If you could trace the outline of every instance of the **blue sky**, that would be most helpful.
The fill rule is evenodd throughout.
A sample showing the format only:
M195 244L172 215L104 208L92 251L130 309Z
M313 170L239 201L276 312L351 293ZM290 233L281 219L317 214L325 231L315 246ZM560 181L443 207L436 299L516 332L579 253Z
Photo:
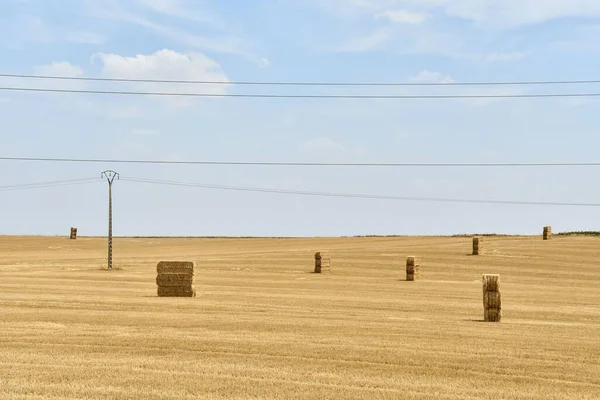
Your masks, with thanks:
M445 82L598 79L600 55L600 2L593 0L285 0L228 1L178 0L16 0L0 2L0 72L49 75L226 81L334 81ZM598 101L593 98L568 99L388 100L314 99L164 98L74 94L22 93L0 91L0 156L204 160L363 162L557 162L598 161ZM487 205L301 197L160 186L121 181L115 183L115 235L271 235L440 234L485 232L537 234L545 224L557 231L600 228L600 208ZM598 168L380 169L369 168L223 167L28 163L2 162L4 173L0 186L100 176L102 169L114 168L124 177L149 178L200 183L316 191L476 199L574 202L599 202ZM77 226L81 235L106 234L106 183L98 182L87 185L0 192L2 234L68 234L69 226ZM201 86L26 80L0 77L0 86L82 89L180 91L215 93L357 94L520 94L542 92L600 92L600 85L529 87L456 87L364 88Z

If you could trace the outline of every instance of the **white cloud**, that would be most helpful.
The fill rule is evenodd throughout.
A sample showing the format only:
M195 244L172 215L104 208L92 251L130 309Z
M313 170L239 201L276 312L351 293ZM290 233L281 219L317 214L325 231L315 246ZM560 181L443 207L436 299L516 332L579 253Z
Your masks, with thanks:
M526 54L522 52L514 52L512 53L494 53L488 54L485 58L486 61L493 62L502 62L515 61L524 58Z
M418 25L425 21L427 15L423 13L418 13L410 12L402 10L387 10L377 14L374 16L378 19L385 19L393 23Z
M134 129L129 132L133 135L140 136L160 136L160 132L158 130L150 129L146 129L140 128L142 129Z
M80 77L84 75L84 73L81 67L71 64L68 62L59 62L53 61L51 64L38 66L34 68L35 73L39 75L48 75L68 77Z
M48 76L65 77L69 78L74 77L83 77L84 73L83 69L77 65L74 65L68 62L62 61L61 62L53 61L52 63L44 65L37 66L33 68L34 75ZM19 86L49 89L58 89L81 90L86 88L86 82L77 80L52 80L40 79L38 80L22 80L19 82Z
M174 80L187 81L205 81L230 82L218 63L201 53L179 53L172 50L164 49L148 55L124 56L117 54L110 54L98 53L92 56L92 61L98 59L103 63L102 75L111 78L138 79ZM225 94L229 85L221 84L207 84L197 85L166 83L130 83L138 90L163 92L194 93L199 92L209 94ZM191 104L191 98L179 97L160 97L169 100L171 104L185 107Z
M332 140L327 137L318 137L320 138L315 138L304 143L302 147L306 150L315 151L345 151L346 147L339 143Z
M441 73L437 72L433 72L428 70L423 70L418 74L410 78L410 82L419 83L452 83L456 82L448 75L445 75Z

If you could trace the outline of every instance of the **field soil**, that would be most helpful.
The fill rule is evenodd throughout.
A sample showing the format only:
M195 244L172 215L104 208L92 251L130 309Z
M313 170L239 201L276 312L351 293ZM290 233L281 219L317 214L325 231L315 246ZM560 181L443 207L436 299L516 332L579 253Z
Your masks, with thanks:
M106 238L0 237L0 399L528 399L600 399L600 237L555 237L547 242L538 237L483 237L481 256L471 256L471 237L440 237L267 239L115 238L113 271L106 270ZM156 264L163 259L196 261L196 298L157 298ZM483 323L482 274L501 274L502 322ZM331 273L314 275L314 252L322 250L331 253ZM405 282L405 257L414 255L421 259L420 280Z

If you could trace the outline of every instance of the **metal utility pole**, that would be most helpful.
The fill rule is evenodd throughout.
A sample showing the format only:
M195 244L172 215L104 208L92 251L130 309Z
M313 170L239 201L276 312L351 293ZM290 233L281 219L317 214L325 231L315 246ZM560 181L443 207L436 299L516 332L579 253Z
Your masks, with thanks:
M111 270L112 268L112 185L115 178L119 179L119 175L116 171L108 170L101 173L101 177L106 178L108 182L109 186L109 216L108 239L108 269Z

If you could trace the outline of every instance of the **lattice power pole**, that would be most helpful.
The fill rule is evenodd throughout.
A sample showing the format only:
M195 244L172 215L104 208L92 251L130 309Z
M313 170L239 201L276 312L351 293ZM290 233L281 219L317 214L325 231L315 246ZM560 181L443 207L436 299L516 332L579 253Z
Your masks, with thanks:
M108 170L103 172L102 172L101 176L107 179L109 186L109 216L108 239L108 269L111 270L112 268L112 185L115 178L119 179L119 175L116 171Z

